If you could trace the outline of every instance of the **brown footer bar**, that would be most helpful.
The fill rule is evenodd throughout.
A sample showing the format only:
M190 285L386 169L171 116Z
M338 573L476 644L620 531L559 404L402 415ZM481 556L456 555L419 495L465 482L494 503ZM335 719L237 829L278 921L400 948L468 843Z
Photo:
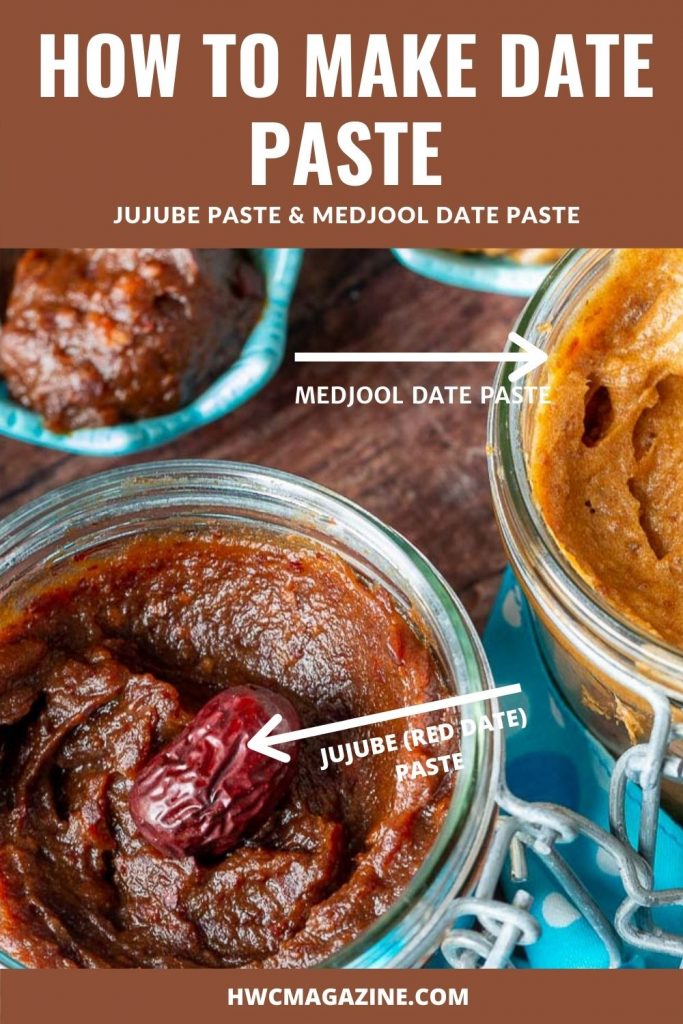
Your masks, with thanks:
M468 1024L522 1021L526 1024L583 1024L618 1019L619 1024L642 1023L647 1012L677 1020L683 1004L683 973L676 971L511 971L497 972L432 970L336 971L131 970L45 971L4 971L0 976L0 1024L63 1024L201 1024L205 1022L270 1021L372 1021L467 1020Z

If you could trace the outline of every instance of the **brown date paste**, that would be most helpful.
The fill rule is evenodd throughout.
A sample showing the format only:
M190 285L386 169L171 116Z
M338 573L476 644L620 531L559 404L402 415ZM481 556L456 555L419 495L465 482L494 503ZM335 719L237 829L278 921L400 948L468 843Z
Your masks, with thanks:
M3 611L0 626L0 947L29 967L91 967L302 966L318 962L356 937L394 903L429 851L444 820L452 792L451 775L396 782L395 763L433 755L433 751L387 753L321 772L318 740L301 743L295 773L283 800L258 831L218 859L164 856L144 841L130 816L128 797L136 775L156 752L175 737L212 695L233 684L269 687L292 701L304 726L432 700L447 693L439 665L428 644L382 588L363 579L336 555L297 539L266 533L207 531L149 535L76 562ZM356 733L321 740L359 738Z
M153 249L36 249L26 251L17 264L7 306L6 321L0 332L0 371L14 400L42 415L47 427L60 433L87 427L109 426L173 412L189 402L234 361L261 312L263 296L262 280L246 254L236 250Z
M533 493L547 523L568 558L581 574L616 610L639 627L679 648L683 647L683 249L642 249L619 251L607 273L566 328L546 367L552 402L540 407L535 425L530 470Z

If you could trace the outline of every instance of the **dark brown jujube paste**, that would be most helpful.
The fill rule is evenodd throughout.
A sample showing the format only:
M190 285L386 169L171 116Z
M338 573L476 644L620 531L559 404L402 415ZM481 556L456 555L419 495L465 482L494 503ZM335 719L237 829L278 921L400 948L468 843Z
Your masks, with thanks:
M353 939L393 904L428 853L443 822L452 793L451 775L396 782L396 761L428 757L432 751L387 753L321 772L318 739L300 743L292 780L274 811L258 829L221 857L165 856L143 839L131 816L128 799L136 776L216 693L233 686L264 687L288 699L305 726L433 700L447 693L441 669L428 643L382 588L365 580L336 555L296 538L266 532L219 530L149 535L70 564L3 613L0 625L0 947L28 966L89 967L302 966L318 962Z
M170 413L187 404L234 361L261 312L264 294L261 277L245 253L236 250L149 249L29 249L18 262L7 304L6 322L0 331L0 370L14 399L40 414L49 428L62 433L85 427L107 426Z

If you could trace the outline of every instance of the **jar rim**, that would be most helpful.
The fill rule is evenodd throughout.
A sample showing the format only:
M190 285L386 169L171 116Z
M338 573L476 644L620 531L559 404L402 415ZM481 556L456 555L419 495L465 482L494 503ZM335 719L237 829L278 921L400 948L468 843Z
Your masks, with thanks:
M0 580L10 576L7 586L12 587L12 575L49 543L57 545L60 562L77 549L79 532L99 509L123 519L133 507L140 512L168 509L188 511L220 507L221 500L255 500L269 506L284 502L299 516L303 527L313 520L331 531L355 531L380 558L390 557L411 590L426 595L437 612L462 674L452 681L465 692L487 689L493 685L488 663L480 641L459 599L431 563L405 538L352 501L316 483L280 471L243 463L208 460L169 460L116 468L77 480L47 493L6 517L0 524ZM323 967L413 966L406 959L425 951L436 926L448 927L448 904L471 880L493 826L497 784L502 764L502 743L499 733L478 730L464 742L468 748L462 771L458 772L448 813L430 851L396 902L353 941L318 964ZM434 911L427 921L418 903L429 892ZM22 966L2 952L0 959L7 966Z
M544 597L552 609L570 614L563 621L570 638L580 649L586 645L582 632L587 628L594 642L600 644L600 654L611 659L610 669L627 687L632 677L610 658L620 652L646 668L646 680L674 701L681 701L680 679L683 675L683 652L630 620L595 591L571 563L551 533L533 497L524 442L522 418L525 405L491 404L488 420L488 454L489 476L495 513L506 547L525 586L542 585ZM552 328L556 317L566 312L566 307L587 296L599 276L610 264L619 249L573 249L561 258L523 309L513 331L545 351L554 338ZM509 377L516 364L504 363L497 370L495 386L511 389ZM542 378L544 366L526 377L526 384Z

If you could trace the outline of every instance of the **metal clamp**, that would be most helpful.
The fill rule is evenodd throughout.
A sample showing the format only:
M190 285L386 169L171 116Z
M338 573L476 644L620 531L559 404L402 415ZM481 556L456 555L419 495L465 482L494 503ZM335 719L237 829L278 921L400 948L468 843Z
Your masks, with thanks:
M604 945L610 967L617 968L622 964L622 941L640 949L681 958L683 968L683 935L664 931L653 922L652 909L667 906L683 906L683 888L660 890L654 889L654 867L662 778L683 783L683 759L670 751L675 740L683 740L683 726L674 724L669 700L653 687L631 678L627 685L652 708L652 728L648 741L628 749L619 757L611 778L609 798L610 832L606 831L582 815L556 804L527 802L512 794L503 777L496 800L502 813L474 895L456 900L457 919L473 918L471 927L450 929L441 946L442 953L452 968L512 968L516 949L536 942L542 927L529 911L534 897L524 889L518 890L511 904L497 898L501 878L507 870L514 881L523 883L527 877L526 849L538 856ZM624 898L610 921L557 848L575 842L580 836L589 839L607 852L615 860L624 890ZM627 782L635 784L641 791L639 830L634 846L628 834L626 823Z

